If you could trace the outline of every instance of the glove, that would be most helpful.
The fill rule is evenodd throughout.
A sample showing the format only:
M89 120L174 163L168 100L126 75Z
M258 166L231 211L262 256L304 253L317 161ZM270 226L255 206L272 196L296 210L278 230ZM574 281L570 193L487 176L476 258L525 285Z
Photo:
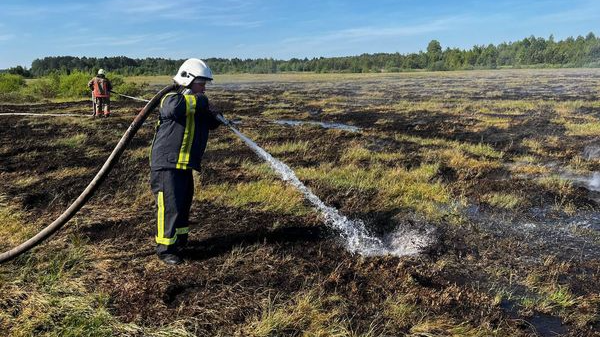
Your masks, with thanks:
M209 111L213 117L221 123L227 126L231 126L231 122L225 118L224 117L221 112L210 110Z

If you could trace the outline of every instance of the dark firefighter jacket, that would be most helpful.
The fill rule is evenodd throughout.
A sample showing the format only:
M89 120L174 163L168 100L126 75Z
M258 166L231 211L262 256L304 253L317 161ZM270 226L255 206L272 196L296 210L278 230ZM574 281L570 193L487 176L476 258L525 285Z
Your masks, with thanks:
M210 130L218 127L219 123L209 111L209 105L208 98L204 95L185 95L173 92L165 95L161 101L159 112L159 120L152 146L150 162L151 170L174 169L192 169L199 170L202 157L205 150Z

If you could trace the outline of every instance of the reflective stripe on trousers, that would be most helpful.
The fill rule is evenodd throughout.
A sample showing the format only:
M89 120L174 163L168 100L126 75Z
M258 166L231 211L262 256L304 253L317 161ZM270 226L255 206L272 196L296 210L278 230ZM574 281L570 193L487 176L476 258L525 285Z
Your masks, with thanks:
M190 209L194 192L192 171L188 170L166 169L168 170L151 171L151 184L152 190L156 197L156 209L157 211L155 239L158 253L171 252L177 249L180 242L180 238L186 238L189 231L188 222Z

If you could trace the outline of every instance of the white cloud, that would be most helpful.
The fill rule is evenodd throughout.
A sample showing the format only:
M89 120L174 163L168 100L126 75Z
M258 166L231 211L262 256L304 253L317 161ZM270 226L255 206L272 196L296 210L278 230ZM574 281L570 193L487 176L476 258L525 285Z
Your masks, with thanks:
M423 34L449 29L457 21L464 21L464 18L442 18L426 23L411 25L406 25L390 27L383 27L369 26L332 31L325 34L312 36L307 36L292 38L287 38L282 41L283 44L306 44L317 45L335 42L357 42L378 39L411 36L417 36Z
M30 19L33 17L45 17L56 14L61 14L79 12L86 10L91 10L93 6L92 5L78 4L60 4L48 3L48 5L24 5L8 6L3 9L3 14L9 16L24 16Z
M258 20L249 20L245 18L240 15L234 15L221 14L219 15L215 15L208 17L207 24L215 26L231 27L250 28L254 28L262 26L264 23L264 21Z
M114 0L109 2L108 1L106 8L114 12L117 12L129 14L153 14L170 13L177 10L181 12L185 12L185 5L174 1L139 0L119 1Z
M155 34L125 35L117 37L108 36L94 37L86 36L88 37L77 37L77 40L69 39L72 41L66 41L68 48L87 47L99 46L104 47L133 46L132 45L142 44L147 45L154 44L166 41L175 41L181 39L180 34L178 33L164 33L162 34ZM84 42L78 42L80 41L86 41Z
M0 34L0 41L8 41L13 39L16 38L16 35L12 34Z
M153 21L159 19L175 20L175 22L186 26L190 24L200 27L205 26L235 27L252 28L261 26L264 21L258 20L254 17L250 18L250 12L249 7L253 5L253 1L249 0L244 1L236 0L224 0L217 2L210 2L206 0L182 0L178 1L150 0L133 0L127 1L111 0L106 7L112 12L117 15L121 14L132 15L127 20L135 20L141 22Z

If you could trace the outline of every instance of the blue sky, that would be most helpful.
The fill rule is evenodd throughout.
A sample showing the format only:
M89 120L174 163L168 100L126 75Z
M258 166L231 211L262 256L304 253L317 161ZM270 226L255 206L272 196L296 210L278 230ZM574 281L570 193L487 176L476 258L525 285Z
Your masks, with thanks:
M83 1L61 0L50 1L0 0L0 69L18 65L29 67L35 58L66 55L96 57L110 56L183 58L233 57L246 58L269 57L283 59L322 56L340 56L379 52L417 52L425 49L431 39L438 39L444 47L470 48L474 45L514 41L531 35L547 37L552 33L557 40L569 36L584 35L591 31L600 36L600 0L498 0L494 1L412 0L373 0L369 1L315 0L294 1L290 0L125 0Z

